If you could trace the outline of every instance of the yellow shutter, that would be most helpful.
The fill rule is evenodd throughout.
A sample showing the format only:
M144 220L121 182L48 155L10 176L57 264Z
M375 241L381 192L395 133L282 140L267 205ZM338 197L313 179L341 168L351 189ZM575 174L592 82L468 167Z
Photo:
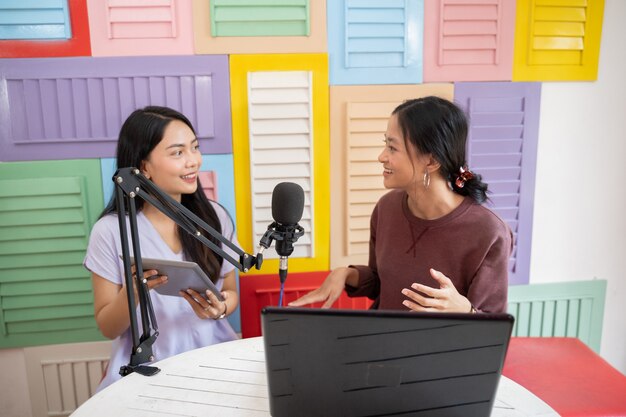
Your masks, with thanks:
M294 246L294 252L289 262L289 271L296 272L329 270L329 199L328 86L328 66L326 54L268 54L264 55L230 55L233 132L233 153L234 157L238 238L244 250L254 254L259 250L258 243L271 221L271 194L276 184L285 181L299 183L305 191L305 207L303 217L299 224L305 228L305 234ZM277 273L279 260L273 248L264 253L265 262L261 271L250 271L258 274Z
M513 81L549 81L596 80L597 74L604 5L604 0L517 0L517 13L513 76Z

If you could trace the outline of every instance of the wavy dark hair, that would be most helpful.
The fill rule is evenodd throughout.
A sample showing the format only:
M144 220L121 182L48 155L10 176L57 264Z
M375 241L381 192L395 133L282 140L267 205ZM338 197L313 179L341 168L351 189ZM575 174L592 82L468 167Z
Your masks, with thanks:
M468 132L468 121L463 111L455 104L445 99L434 96L426 97L408 100L399 105L392 113L397 116L398 122L404 137L405 144L412 143L420 154L431 154L440 165L440 173L449 183L455 193L472 198L476 203L481 204L487 200L488 185L482 181L482 177L474 172L474 178L466 181L464 187L460 188L455 184L461 168L467 166L466 155L466 144Z
M135 111L126 119L120 130L116 153L117 161L117 168L135 167L140 168L151 152L160 142L169 123L175 120L185 123L195 134L195 130L189 120L182 114L170 108L157 106L149 106ZM211 278L215 282L219 279L223 258L190 235L178 226L178 232L182 245L185 258L197 263ZM181 195L181 204L198 216L210 226L221 233L222 229L217 213L205 195L198 178L198 186L194 193ZM114 194L101 214L100 217L117 212ZM220 247L222 243L206 232L202 231L203 235ZM145 201L140 197L136 197L136 205L138 212L142 209Z

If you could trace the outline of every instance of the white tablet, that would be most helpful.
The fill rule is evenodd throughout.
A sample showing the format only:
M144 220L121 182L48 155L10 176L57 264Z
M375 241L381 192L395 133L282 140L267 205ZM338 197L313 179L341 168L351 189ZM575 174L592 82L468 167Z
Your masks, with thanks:
M153 289L160 294L172 296L180 296L179 291L182 290L192 289L203 295L208 288L221 301L225 300L215 285L200 267L197 263L193 262L169 260L145 258L142 257L142 266L144 270L156 269L160 275L167 275L168 281L164 284ZM131 261L134 265L134 257L131 256Z

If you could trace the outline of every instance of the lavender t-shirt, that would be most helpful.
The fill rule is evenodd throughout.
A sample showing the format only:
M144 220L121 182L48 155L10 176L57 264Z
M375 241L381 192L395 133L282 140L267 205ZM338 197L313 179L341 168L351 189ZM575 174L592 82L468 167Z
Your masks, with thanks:
M155 291L149 291L157 320L159 335L152 346L155 362L183 352L217 343L234 340L238 337L227 320L199 319L183 297L161 295ZM105 216L96 222L91 233L84 264L88 270L118 285L123 285L123 263L121 259L121 242L117 215L111 214ZM142 257L173 260L184 260L182 252L178 253L173 252L143 213L139 212L137 216L138 230ZM130 328L112 342L112 352L106 374L98 387L98 391L121 378L119 374L120 367L129 363L132 346L132 338ZM224 208L217 204L212 203L218 215L222 229L222 235L238 246L231 219ZM224 275L233 270L234 266L224 259L216 287L222 289ZM224 246L224 250L236 259L239 257L231 250Z

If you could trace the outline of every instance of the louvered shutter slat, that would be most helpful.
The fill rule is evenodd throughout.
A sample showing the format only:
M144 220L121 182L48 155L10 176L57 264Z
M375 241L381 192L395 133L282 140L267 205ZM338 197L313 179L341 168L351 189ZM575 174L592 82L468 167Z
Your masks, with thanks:
M468 144L468 160L470 168L483 176L483 180L489 184L491 208L510 226L516 238L514 254L511 259L509 279L512 284L527 283L530 257L530 242L532 230L532 202L533 196L537 139L540 85L528 83L458 83L455 89L455 100L468 112L471 123Z
M273 220L271 214L271 192L277 183L287 181L306 184L304 213L301 227L307 219L311 219L311 191L310 182L312 178L312 148L310 106L312 100L311 81L310 73L304 71L276 72L261 71L249 74L249 84L248 89L250 124L251 173L253 231L252 242L258 242L268 226ZM294 256L310 257L312 253L312 230L305 227L305 236L300 238L294 248ZM292 141L291 146L284 148L285 136L291 137L297 134L299 147ZM268 193L268 182L262 188L257 189L256 179L266 179L273 183ZM278 258L272 246L263 256L268 259ZM273 149L270 144L277 145Z
M72 37L68 5L66 0L52 0L33 2L22 1L16 2L9 0L2 0L0 3L0 39L9 40L37 40L68 39Z
M230 105L227 58L222 56L164 58L159 57L127 58L101 58L97 62L88 58L10 60L0 61L0 70L6 83L0 83L0 95L7 97L0 105L3 113L10 115L11 128L0 131L0 157L5 161L47 159L113 156L119 128L127 115L138 107L151 104L168 106L182 111L195 125L202 153L227 153L231 150Z
M327 3L328 11L328 31L330 55L330 72L331 84L384 84L421 83L421 55L422 0L392 1L374 0L366 2L346 0Z
M514 33L515 2L500 0L482 0L468 1L446 0L425 1L425 58L424 81L510 80Z
M82 266L89 232L102 205L102 195L99 183L99 161L55 161L43 163L32 162L0 164L0 250L0 347L9 347L101 339L93 315L93 299L89 274Z
M214 1L210 2L211 30L212 36L219 37L270 36L308 36L310 32L310 9L309 0L288 0L280 2L272 2L261 0L250 0L244 3L235 3L224 1Z
M533 0L518 7L516 31L513 80L594 80L597 76L599 49L604 1L548 0L543 1Z

